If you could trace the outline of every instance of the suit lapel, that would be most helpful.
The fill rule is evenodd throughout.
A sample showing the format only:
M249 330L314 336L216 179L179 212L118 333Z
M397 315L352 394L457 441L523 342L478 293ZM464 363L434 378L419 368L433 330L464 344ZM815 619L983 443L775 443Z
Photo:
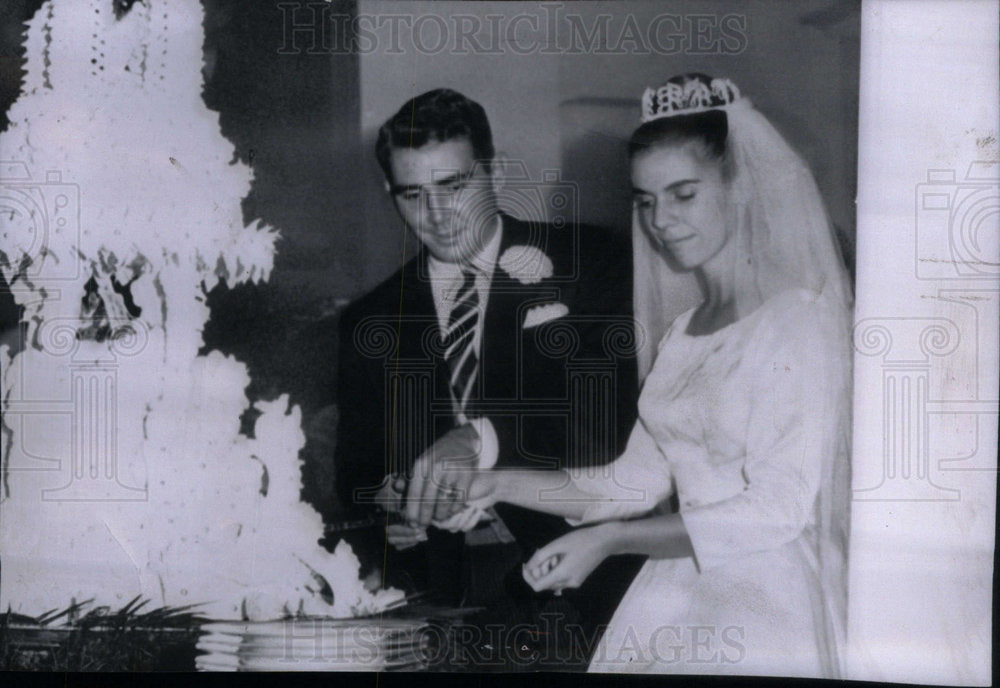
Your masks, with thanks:
M411 427L401 434L414 436L404 455L416 455L452 425L447 365L441 354L438 340L439 328L432 290L427 275L426 253L422 252L403 267L397 302L388 309L395 315L398 334L398 354L390 353L390 365L394 367L400 380L416 375L422 378L430 371L430 388L398 388L395 393L405 408L396 409L399 418L412 418L412 422L421 424L427 431ZM410 403L404 400L415 394L422 401Z
M405 265L402 272L397 304L389 310L398 316L399 344L399 360L412 360L427 359L427 354L421 345L427 328L437 320L430 284L426 278L426 256L422 253ZM391 300L394 295L388 295Z
M400 315L398 324L399 340L399 351L398 360L401 365L433 366L433 382L432 395L435 400L448 399L447 367L437 348L438 322L433 296L427 273L427 254L422 252L404 267L398 307L394 310Z
M503 234L493 275L482 340L481 387L484 400L513 400L518 398L520 375L518 369L518 355L521 342L522 303L539 293L539 285L525 285L505 272L499 265L499 259L509 248L519 245L539 245L540 232L534 232L529 224L503 215Z

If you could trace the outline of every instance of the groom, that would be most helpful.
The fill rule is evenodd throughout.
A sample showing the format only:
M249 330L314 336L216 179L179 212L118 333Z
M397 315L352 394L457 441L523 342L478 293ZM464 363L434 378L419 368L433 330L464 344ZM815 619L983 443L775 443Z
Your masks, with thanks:
M436 89L410 100L380 128L376 148L387 190L408 230L420 241L421 251L394 275L345 309L341 317L338 384L339 422L335 460L338 495L357 513L387 510L384 573L387 582L435 592L450 603L485 607L485 620L509 625L537 623L546 612L591 632L607 621L641 563L635 558L610 560L595 572L586 585L559 598L533 592L520 577L520 566L537 548L570 530L564 520L502 504L487 513L444 513L427 530L400 521L410 471L419 457L432 454L478 466L555 468L607 464L621 451L636 416L637 385L631 319L631 252L626 235L591 227L518 220L499 211L500 196L537 199L544 190L506 178L495 153L489 123L482 106L449 89Z

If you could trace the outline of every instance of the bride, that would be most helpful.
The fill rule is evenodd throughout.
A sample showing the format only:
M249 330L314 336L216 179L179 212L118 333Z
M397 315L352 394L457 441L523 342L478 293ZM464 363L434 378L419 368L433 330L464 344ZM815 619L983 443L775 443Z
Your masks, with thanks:
M629 140L635 221L649 240L655 269L694 270L704 298L700 305L676 319L660 342L655 363L644 384L639 404L640 416L623 455L606 467L576 471L479 471L472 477L468 502L480 508L505 502L565 517L581 527L538 550L524 566L524 577L535 590L559 591L580 585L605 557L625 552L650 556L623 599L591 660L590 671L763 674L832 677L842 676L847 544L851 291L825 210L809 168L730 81L689 73L643 96L643 123ZM437 481L455 486L464 479L438 466ZM675 492L679 512L664 507Z

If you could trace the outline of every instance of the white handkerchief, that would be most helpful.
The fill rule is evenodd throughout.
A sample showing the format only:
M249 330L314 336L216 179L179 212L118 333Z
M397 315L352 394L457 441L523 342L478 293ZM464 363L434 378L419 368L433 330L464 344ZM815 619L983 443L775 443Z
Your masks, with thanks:
M555 302L537 306L530 309L526 314L522 327L525 329L536 327L544 323L564 316L568 314L569 310L567 306L560 302Z
M492 520L492 516L479 506L467 506L461 511L442 521L434 521L433 524L438 528L452 532L466 532L472 529L482 520Z

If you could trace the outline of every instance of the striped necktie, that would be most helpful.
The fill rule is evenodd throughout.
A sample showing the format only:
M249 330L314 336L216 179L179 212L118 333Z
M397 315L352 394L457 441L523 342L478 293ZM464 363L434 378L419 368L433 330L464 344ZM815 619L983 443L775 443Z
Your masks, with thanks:
M445 359L448 363L450 372L450 386L457 425L461 425L469 421L465 413L467 403L476 393L479 369L479 356L475 346L475 333L479 323L480 303L475 274L472 270L462 269L463 279L450 314L445 339ZM465 543L470 546L517 542L494 510L490 508L488 512L491 518L474 529L465 533Z
M475 334L479 319L479 298L474 271L462 269L463 281L459 289L451 311L444 339L445 347L444 357L449 366L450 374L449 382L455 414L460 424L466 421L464 413L466 406L476 387L479 365L478 354L475 348Z

